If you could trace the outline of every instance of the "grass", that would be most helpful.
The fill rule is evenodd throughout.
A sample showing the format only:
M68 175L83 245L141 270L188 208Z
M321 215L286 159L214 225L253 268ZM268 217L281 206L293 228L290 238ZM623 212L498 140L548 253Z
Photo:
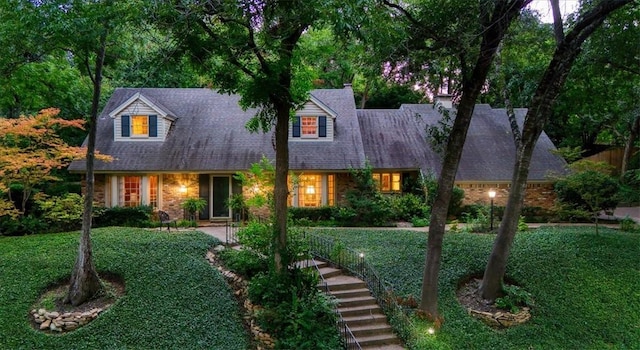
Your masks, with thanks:
M251 345L243 328L237 304L222 276L205 261L204 255L209 246L217 242L215 238L196 232L164 233L139 228L96 228L92 233L95 264L99 272L109 272L122 276L126 284L125 295L93 322L75 331L62 335L48 335L31 328L28 318L29 309L47 287L69 277L78 247L79 234L75 233L55 234L0 238L0 349L66 348L81 349L247 349Z
M532 319L526 324L505 330L494 330L468 315L458 302L454 294L458 283L468 275L482 275L495 235L461 234L447 234L444 239L439 288L439 309L445 320L442 328L433 335L426 334L427 324L416 321L415 326L418 342L413 348L420 349L640 349L640 235L602 228L597 236L593 227L573 227L569 228L542 228L528 233L519 233L516 237L507 268L507 277L533 294L535 305L532 311ZM359 230L319 230L315 232L337 238L353 249L365 253L365 257L380 273L385 280L391 281L400 295L414 295L419 299L427 239L426 233L411 231Z

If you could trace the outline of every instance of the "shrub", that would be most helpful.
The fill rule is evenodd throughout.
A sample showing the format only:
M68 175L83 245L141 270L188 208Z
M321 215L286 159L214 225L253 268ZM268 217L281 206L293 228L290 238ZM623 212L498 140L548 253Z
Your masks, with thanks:
M496 307L502 309L515 313L519 312L519 307L526 306L533 306L533 298L531 294L520 287L513 285L504 285L503 288L504 296L495 299L495 303Z
M335 211L334 207L325 206L323 207L290 207L289 212L290 218L296 222L302 219L307 219L310 221L331 220L333 216Z
M588 212L593 216L600 211L615 208L619 201L619 197L620 185L603 167L600 163L596 163L587 161L579 161L571 165L573 173L557 181L555 185L555 189L559 201L564 209Z
M47 223L41 219L33 215L29 215L25 216L21 216L16 219L6 216L0 218L0 235L9 236L17 236L35 234L44 233L49 232Z
M477 206L476 208L475 215L473 215L469 212L462 215L462 221L466 223L462 231L469 232L487 232L490 230L491 218L490 207L484 206Z
M408 221L415 217L426 217L429 215L430 209L425 203L422 197L409 193L402 195L389 197L389 203L391 210L390 219L398 221Z
M334 306L330 300L316 289L317 277L308 272L298 269L294 269L284 273L279 274L275 272L259 273L249 282L249 298L254 302L265 307L258 314L258 321L265 330L275 336L277 340L276 349L334 349L339 348L339 336L335 327L336 321L335 314L333 310Z
M525 232L529 230L529 228L523 216L520 216L519 219L517 229L518 232Z
M273 234L272 229L270 224L254 220L250 220L246 225L239 230L237 236L240 244L246 247L254 250L265 255L270 255Z
M224 262L227 268L247 278L251 278L259 273L268 271L268 262L266 257L247 249L240 250L230 249L222 250L219 255Z
M411 221L413 227L424 227L429 226L430 222L431 221L427 218L422 218L414 217Z
M300 298L294 297L288 302L281 303L273 312L263 312L259 314L259 318L277 338L276 349L308 349L331 350L340 348L340 338L336 326L337 319L334 309L334 303L328 296L316 291L312 292Z
M204 199L196 197L186 198L181 204L180 207L186 210L189 215L189 220L196 221L196 214L201 211L206 207L207 203Z
M155 225L150 221L153 210L152 206L137 206L135 207L112 207L108 208L102 207L98 207L94 208L94 226L97 227L122 226L131 227L151 227Z
M634 232L639 230L639 228L635 221L628 216L627 216L620 221L620 229L625 232Z
M80 228L82 223L83 207L83 197L74 193L68 193L58 197L51 197L35 201L42 213L43 220L47 223L49 232L54 232L74 230Z
M545 208L534 206L526 206L522 208L521 214L527 222L534 222L538 223L545 222L549 222L553 217L553 212L550 210Z
M431 175L424 176L421 181L422 183L422 187L427 190L427 198L426 203L429 207L433 207L436 198L438 186L437 179L433 174L429 174ZM464 198L464 190L459 187L453 186L452 194L448 210L448 214L456 217L460 215L460 212Z
M351 174L355 182L355 188L346 192L346 198L349 208L353 211L354 215L351 221L340 222L346 226L362 225L373 226L382 226L387 225L390 217L390 212L388 209L388 200L379 191L373 177L371 165L368 162L365 167L361 169L352 169Z
M357 214L356 213L352 208L348 207L337 207L335 211L334 212L334 220L339 224L345 226L353 226L348 224L351 223Z

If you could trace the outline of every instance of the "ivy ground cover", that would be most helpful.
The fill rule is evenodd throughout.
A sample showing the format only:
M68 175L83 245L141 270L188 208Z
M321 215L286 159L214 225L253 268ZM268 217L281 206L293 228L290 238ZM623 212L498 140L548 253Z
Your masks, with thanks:
M0 349L43 349L47 348L82 349L247 349L249 344L235 300L223 278L218 271L210 267L204 257L207 249L218 240L198 232L168 233L141 229L116 227L96 229L92 232L95 264L98 271L116 274L124 278L126 291L123 297L91 323L75 331L61 335L48 335L32 329L28 319L31 306L49 285L69 277L78 248L79 233L69 233L0 238Z
M640 235L602 228L597 235L593 227L550 227L517 234L507 268L507 278L533 294L532 320L523 325L504 330L494 330L468 315L456 299L455 292L459 283L472 274L481 278L495 235L464 234L445 234L439 285L439 309L444 318L443 326L432 335L427 332L429 325L413 320L418 343L411 346L416 349L640 349ZM384 279L392 283L399 295L420 297L420 292L427 239L426 232L385 230L325 229L314 232L340 239L347 246L365 254L365 259L377 269Z

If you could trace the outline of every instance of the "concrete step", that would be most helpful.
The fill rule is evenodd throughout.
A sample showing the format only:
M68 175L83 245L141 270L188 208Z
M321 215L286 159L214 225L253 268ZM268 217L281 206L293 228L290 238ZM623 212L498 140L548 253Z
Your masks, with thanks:
M376 324L382 322L386 322L387 320L385 315L381 313L376 313L374 314L346 316L343 315L343 319L347 324L350 328L353 327L359 327L357 326Z
M339 307L350 307L355 306L372 305L376 305L377 303L376 299L369 295L364 296L359 296L344 298L343 297L337 298Z
M339 312L341 313L343 317L362 315L383 314L381 308L376 304L371 305L367 305L347 307L338 307Z
M405 346L404 348L401 344L387 344L383 345L374 345L362 346L361 344L361 349L364 350L405 350Z
M365 347L372 349L376 346L393 345L397 345L401 344L400 340L392 333L391 334L369 335L371 336L356 337L356 339L360 345L364 348Z
M357 326L349 327L351 331L356 338L361 337L376 335L389 334L393 334L393 330L389 324L385 322L378 322L380 323L375 323Z
M325 280L334 277L342 275L342 270L327 266L321 268L319 268L319 271Z
M325 279L330 291L340 291L367 288L366 283L359 279L355 277L343 275L339 275L341 276L337 276Z
M359 288L357 289L336 290L332 292L332 295L338 299L352 298L357 297L371 296L371 295L370 291L366 288Z

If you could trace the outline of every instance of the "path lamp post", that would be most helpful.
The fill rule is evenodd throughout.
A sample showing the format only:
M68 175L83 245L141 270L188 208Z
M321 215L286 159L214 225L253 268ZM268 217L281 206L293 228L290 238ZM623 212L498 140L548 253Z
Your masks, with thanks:
M491 233L493 231L494 211L494 199L496 195L496 191L492 190L491 189L488 193L488 194L490 198L490 229Z

